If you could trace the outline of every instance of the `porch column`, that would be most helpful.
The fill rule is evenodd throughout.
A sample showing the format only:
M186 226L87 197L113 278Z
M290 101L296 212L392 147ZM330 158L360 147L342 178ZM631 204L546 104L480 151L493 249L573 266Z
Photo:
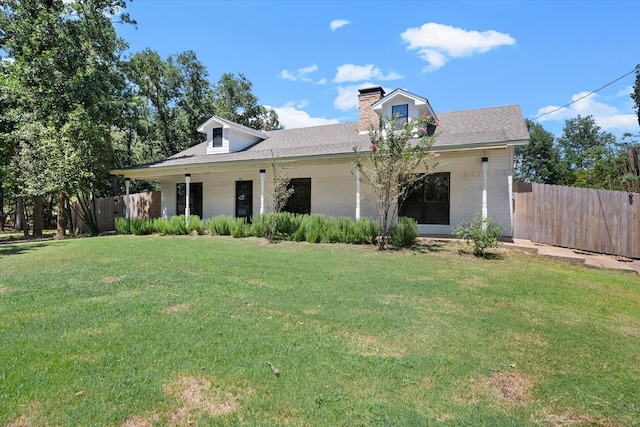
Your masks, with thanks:
M488 210L487 207L487 190L488 180L487 176L488 172L488 157L482 157L482 174L483 179L482 184L483 182L482 193L482 209L481 213L483 222L487 219Z
M125 219L128 220L130 219L130 178L125 178Z
M265 174L266 170L264 169L260 169L260 215L264 214L265 207L264 204L264 192L265 178Z
M355 174L356 176L356 211L355 216L356 220L360 219L360 202L361 198L360 193L360 185L361 181L360 176L361 173L360 168L356 168Z
M190 206L190 174L185 174L185 188L186 186L185 195L185 223L187 227L189 226Z

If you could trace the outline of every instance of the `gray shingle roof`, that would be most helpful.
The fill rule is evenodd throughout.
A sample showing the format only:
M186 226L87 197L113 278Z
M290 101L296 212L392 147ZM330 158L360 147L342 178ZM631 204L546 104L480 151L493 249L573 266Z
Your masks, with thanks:
M266 139L241 152L206 155L206 142L194 146L163 161L137 167L132 169L160 168L178 166L200 165L232 162L270 160L272 155L280 159L306 157L319 158L353 153L353 147L357 146L364 151L369 150L369 135L358 135L358 122L345 123L265 132ZM484 108L438 114L439 122L434 150L445 151L467 148L478 148L509 144L522 144L528 142L529 136L520 108L517 104L508 106Z

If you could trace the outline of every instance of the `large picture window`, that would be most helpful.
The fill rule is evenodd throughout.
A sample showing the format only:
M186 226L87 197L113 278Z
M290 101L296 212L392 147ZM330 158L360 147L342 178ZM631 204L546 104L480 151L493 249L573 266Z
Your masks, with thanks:
M295 178L290 180L288 187L294 189L294 193L289 198L283 210L284 211L296 214L311 214L311 178Z
M415 219L420 224L433 224L450 225L450 173L445 173L436 173L426 176L422 182L411 192L403 204L400 210L400 216L410 217Z
M202 183L190 183L190 215L196 215L201 218L203 214L202 210L203 200L203 188ZM184 215L186 206L186 183L180 183L176 185L176 197L177 205L176 209L177 215Z

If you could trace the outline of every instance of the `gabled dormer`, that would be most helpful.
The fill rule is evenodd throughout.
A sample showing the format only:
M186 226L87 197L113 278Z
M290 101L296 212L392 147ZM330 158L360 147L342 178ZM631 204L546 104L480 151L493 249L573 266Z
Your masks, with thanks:
M206 154L225 154L242 151L255 144L267 139L266 134L222 118L213 116L199 127L197 131L206 135L207 150Z
M396 127L399 127L410 121L423 117L430 117L437 123L437 116L426 98L416 95L402 89L397 89L386 95L384 91L381 87L373 87L359 90L359 106L360 110L359 119L359 134L367 133L370 127L379 128L381 119L396 117Z

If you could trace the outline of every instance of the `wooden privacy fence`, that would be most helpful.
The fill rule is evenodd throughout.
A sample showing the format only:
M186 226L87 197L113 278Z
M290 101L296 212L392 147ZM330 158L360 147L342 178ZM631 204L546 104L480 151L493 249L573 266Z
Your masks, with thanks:
M125 196L120 195L111 197L95 199L93 204L94 210L94 214L98 223L98 227L100 231L111 231L115 229L115 217L125 217ZM161 191L153 191L155 192L138 193L129 195L130 205L130 218L156 218L160 217L161 211ZM72 219L75 231L79 232L88 230L76 212L77 206L75 202L72 211Z
M515 183L514 218L514 237L552 245L601 253L640 258L640 193L630 193L597 189L589 189L541 184L529 184Z

